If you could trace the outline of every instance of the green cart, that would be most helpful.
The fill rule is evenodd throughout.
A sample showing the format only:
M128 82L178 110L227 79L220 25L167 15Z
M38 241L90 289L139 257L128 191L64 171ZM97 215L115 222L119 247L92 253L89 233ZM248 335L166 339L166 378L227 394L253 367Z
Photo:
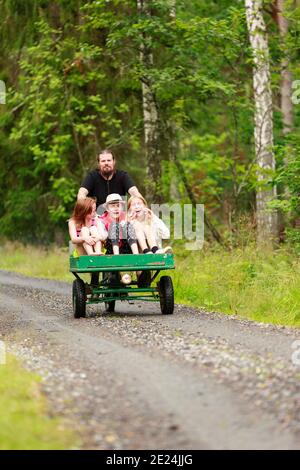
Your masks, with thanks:
M161 270L169 270L175 268L173 254L127 254L125 255L83 256L78 257L70 256L70 270L76 278L73 282L73 312L75 318L86 317L86 305L93 304L104 303L106 311L114 313L116 301L134 301L138 300L149 301L160 301L161 313L166 315L173 314L174 308L174 293L172 280L170 276L162 275L154 287L153 284ZM132 278L136 277L136 280L130 280L129 284L122 283L122 273L127 273L131 272ZM91 274L91 281L88 283L83 281L79 275L84 273ZM102 273L101 280L99 273ZM134 273L139 272L138 276Z

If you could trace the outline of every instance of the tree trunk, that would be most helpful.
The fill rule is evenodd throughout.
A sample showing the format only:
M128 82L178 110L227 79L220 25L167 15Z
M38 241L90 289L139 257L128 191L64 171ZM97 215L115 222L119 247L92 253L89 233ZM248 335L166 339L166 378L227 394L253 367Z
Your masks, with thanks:
M292 130L293 122L293 115L292 92L292 74L289 68L290 62L288 55L286 51L284 51L284 55L281 64L281 107L283 126L283 134L286 135ZM282 40L283 47L285 46L284 42L288 32L288 20L284 16L284 12L285 0L277 0L276 4L277 12L277 21L280 33Z
M142 85L143 110L144 128L144 136L146 152L147 172L146 197L152 203L158 203L162 202L161 173L161 161L160 138L160 126L159 115L155 95L152 89L150 80L147 73L153 66L153 55L151 50L146 44L146 34L143 33L140 49L140 59L144 72L141 79ZM147 15L151 15L150 9L148 4L148 0L137 0L137 6L139 14Z
M269 62L269 52L266 28L263 16L262 5L262 0L245 0L247 24L249 34L249 38L253 53L253 80L255 107L255 131L254 129L256 159L258 168L257 173L258 186L256 194L257 230L257 240L259 245L270 245L278 237L277 220L277 212L268 208L268 203L276 198L277 193L275 186L271 186L270 180L275 169L275 160L273 150L273 116L271 84Z
M176 19L176 0L169 0L170 13L170 17L173 19Z
M288 21L284 15L285 4L286 0L275 0L275 7L276 13L275 17L280 32L282 49L281 72L280 103L282 119L283 135L286 136L292 131L293 123L292 83L292 74L290 68L290 61L286 45L286 38L289 26ZM291 218L291 212L285 215L279 211L279 222L280 232L284 234L285 227L289 218ZM284 163L287 167L289 159L293 153L293 149L291 145L286 145L284 155ZM283 190L284 197L288 200L291 195L288 187L286 186Z

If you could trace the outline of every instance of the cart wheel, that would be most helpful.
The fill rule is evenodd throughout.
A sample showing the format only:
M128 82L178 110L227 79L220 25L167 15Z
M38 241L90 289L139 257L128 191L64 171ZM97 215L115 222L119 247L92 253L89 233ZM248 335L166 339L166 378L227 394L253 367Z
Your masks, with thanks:
M174 308L174 292L172 280L170 276L162 276L159 281L158 286L160 298L161 313L165 315L173 314Z
M106 302L105 303L105 310L106 312L110 312L111 313L115 311L115 302L117 301L113 300L112 301Z
M73 282L73 309L74 317L76 318L85 317L86 315L86 295L84 282L80 279L75 279Z

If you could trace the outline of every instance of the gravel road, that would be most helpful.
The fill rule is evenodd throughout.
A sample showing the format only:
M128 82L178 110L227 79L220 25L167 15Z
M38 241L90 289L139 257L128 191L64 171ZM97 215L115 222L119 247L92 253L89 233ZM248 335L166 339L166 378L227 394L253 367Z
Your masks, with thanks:
M0 339L4 340L9 350L22 359L28 369L38 372L42 377L42 387L49 401L51 414L61 416L80 434L83 449L296 449L300 447L300 366L292 363L293 342L300 339L300 330L255 323L238 318L206 312L177 305L173 316L161 316L158 304L141 303L130 305L126 302L117 304L115 314L105 314L101 305L88 308L88 318L76 320L72 317L71 284L31 278L0 270Z

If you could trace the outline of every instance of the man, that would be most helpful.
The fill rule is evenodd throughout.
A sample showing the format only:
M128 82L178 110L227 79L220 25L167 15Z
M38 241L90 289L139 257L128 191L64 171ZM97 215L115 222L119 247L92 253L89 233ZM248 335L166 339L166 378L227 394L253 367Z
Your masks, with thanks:
M77 199L83 199L88 196L91 197L96 197L97 201L97 207L105 203L107 196L113 192L125 197L128 192L132 196L141 196L131 177L124 171L116 170L116 162L113 154L110 150L104 149L98 156L98 168L88 173L81 186L78 192Z

